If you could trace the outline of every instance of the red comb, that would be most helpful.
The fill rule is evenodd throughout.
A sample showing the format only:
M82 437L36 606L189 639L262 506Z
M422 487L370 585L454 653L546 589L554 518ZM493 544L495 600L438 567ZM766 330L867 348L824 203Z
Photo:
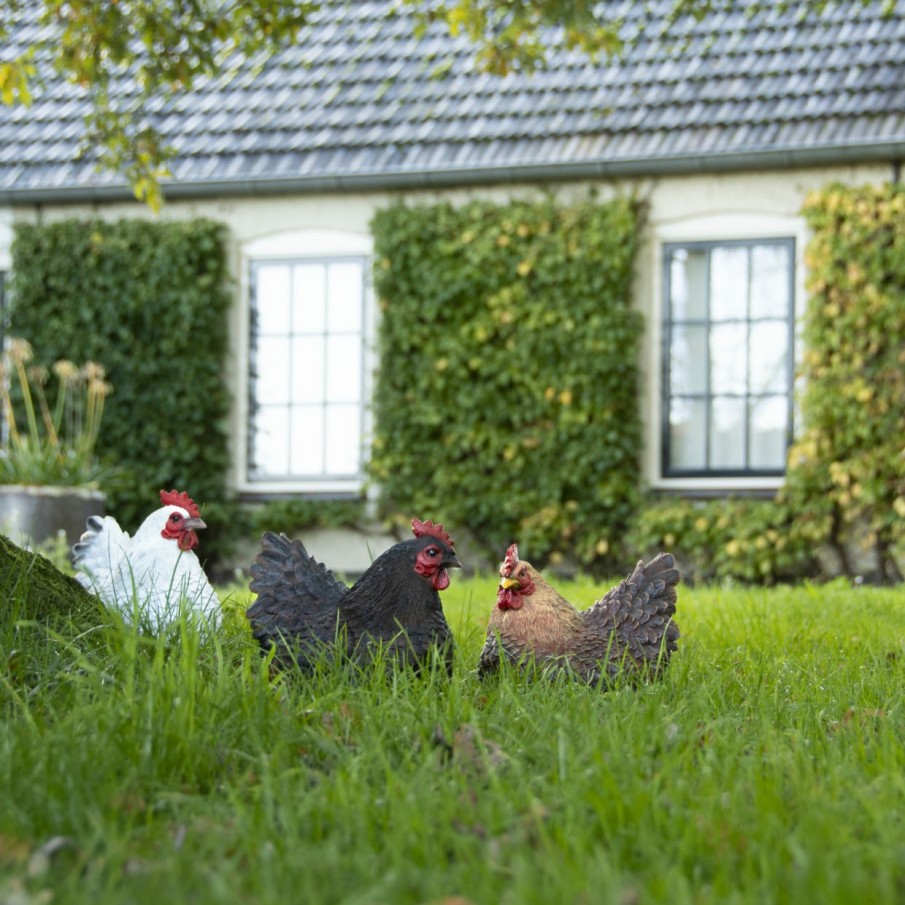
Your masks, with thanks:
M504 560L501 566L500 573L503 577L510 577L513 570L519 561L518 549L517 544L514 543L507 549Z
M160 499L164 506L173 505L181 507L188 511L190 517L196 518L200 517L200 510L194 501L190 498L186 492L180 494L175 490L168 491L160 490Z
M444 542L450 549L454 549L455 542L444 529L442 524L435 524L429 520L423 522L415 518L412 521L412 529L416 538L428 536L434 537Z

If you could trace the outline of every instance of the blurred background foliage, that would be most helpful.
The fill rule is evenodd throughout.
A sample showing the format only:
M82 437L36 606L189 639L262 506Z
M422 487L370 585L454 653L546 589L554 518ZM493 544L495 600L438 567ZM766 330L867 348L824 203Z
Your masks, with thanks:
M638 341L644 324L632 305L632 278L641 217L639 203L628 197L601 204L592 198L568 207L552 201L409 206L396 204L374 217L375 287L381 311L374 404L376 429L369 471L381 490L381 512L422 513L469 531L480 544L499 555L516 539L531 551L532 562L560 564L568 557L585 568L604 567L620 554L626 525L638 504L641 431L638 401Z
M785 486L776 497L697 500L643 492L637 344L644 324L632 305L632 276L644 209L630 197L602 203L593 197L567 207L554 201L391 206L374 216L374 282L381 309L374 401L375 429L370 468L380 518L402 532L413 514L446 522L456 536L469 532L493 563L514 539L535 563L561 570L622 573L640 556L664 548L677 552L690 578L766 583L839 573L882 581L900 581L905 537L905 189L897 185L857 188L833 185L809 197L804 211L813 234L806 253L808 298L800 359L800 416ZM161 487L186 489L198 500L211 527L205 538L205 555L216 564L235 541L272 529L296 536L312 526L359 526L369 513L364 500L289 499L239 506L226 490L229 465L227 317L233 290L228 282L222 227L205 219L173 224L128 219L115 223L73 221L16 227L10 333L28 338L42 364L64 357L102 362L115 389L108 400L97 452L117 468L118 478L105 485L109 510L132 528L156 505Z
M230 402L225 375L228 334L228 310L233 301L227 283L222 227L213 221L161 222L127 219L114 222L69 220L53 223L17 226L12 252L13 258L9 333L26 338L34 348L35 362L47 366L61 358L101 362L114 389L107 399L95 451L102 461L115 467L115 476L103 483L108 509L127 530L133 531L150 511L158 507L160 489L186 490L202 507L211 527L205 538L208 555L222 530L207 506L225 499L229 459L227 424Z

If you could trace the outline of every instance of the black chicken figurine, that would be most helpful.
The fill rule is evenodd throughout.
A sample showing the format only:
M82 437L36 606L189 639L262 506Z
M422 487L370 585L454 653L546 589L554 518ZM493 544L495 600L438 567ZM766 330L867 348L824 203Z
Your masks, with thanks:
M258 598L246 611L254 635L265 651L276 647L276 658L283 666L294 662L307 671L324 652L338 649L359 662L368 662L378 645L387 653L390 662L420 668L435 648L444 659L449 673L452 667L452 635L442 608L439 593L450 585L449 568L462 567L454 551L454 542L442 525L412 520L414 539L400 542L381 554L351 587L336 579L330 570L310 556L301 542L268 531L262 536L262 548L251 568L250 588Z

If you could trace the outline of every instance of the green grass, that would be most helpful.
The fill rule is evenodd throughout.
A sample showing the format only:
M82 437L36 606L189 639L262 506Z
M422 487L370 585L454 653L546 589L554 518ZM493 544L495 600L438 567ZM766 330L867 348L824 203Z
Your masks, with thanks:
M512 671L483 684L472 673L496 582L455 580L443 600L459 645L455 677L398 675L391 681L334 667L309 678L272 676L238 623L219 640L187 633L169 647L119 626L70 638L30 624L0 630L0 902L53 902L429 903L458 896L474 903L897 902L905 895L905 590L830 586L761 590L679 589L680 649L660 683L602 693L575 684L522 682ZM596 589L586 581L561 586L577 603L591 603Z

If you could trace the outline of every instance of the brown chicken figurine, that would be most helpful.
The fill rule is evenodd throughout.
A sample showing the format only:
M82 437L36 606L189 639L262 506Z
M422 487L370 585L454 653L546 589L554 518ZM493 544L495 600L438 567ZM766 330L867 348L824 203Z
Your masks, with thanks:
M672 618L675 613L679 575L672 554L661 553L648 563L639 562L632 574L586 610L579 611L555 590L529 562L519 560L517 544L508 548L500 570L501 579L496 602L489 621L487 638L479 659L478 674L485 675L499 668L501 654L514 663L530 660L543 669L568 670L587 684L598 684L602 677L612 678L621 672L656 675L665 667L672 652L676 650L679 631Z

